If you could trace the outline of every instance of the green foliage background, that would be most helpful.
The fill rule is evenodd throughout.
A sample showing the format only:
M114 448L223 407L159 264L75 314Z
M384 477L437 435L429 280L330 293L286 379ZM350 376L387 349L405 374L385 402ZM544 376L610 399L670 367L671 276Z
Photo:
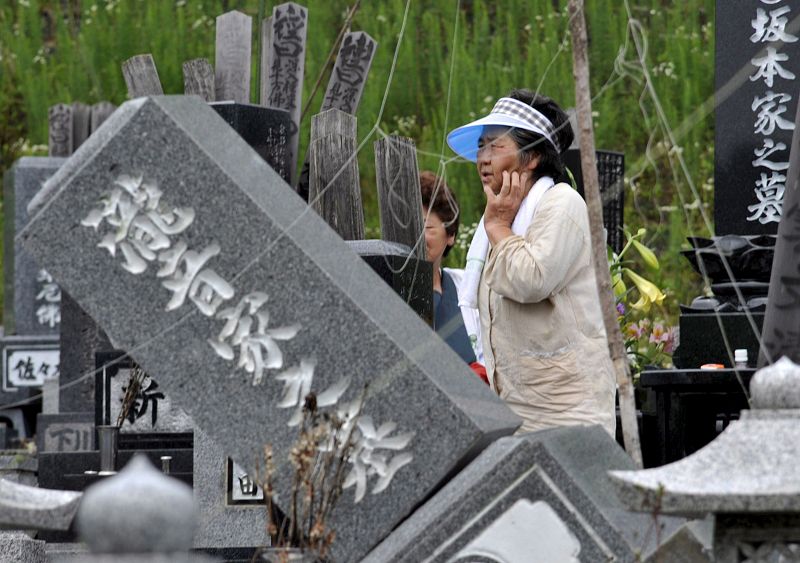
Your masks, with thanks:
M496 98L517 86L539 89L567 107L574 105L574 87L565 0L411 0L393 0L363 0L351 28L368 32L379 44L358 114L360 140L373 133L359 155L362 191L369 234L376 237L379 225L372 144L381 134L398 133L416 140L420 168L444 171L463 208L462 226L479 219L484 197L471 164L455 161L444 143L445 132L488 111ZM713 195L713 94L714 0L630 0L634 17L648 40L646 65L670 125L678 130L678 147L670 151L656 119L653 101L645 92L642 67L637 63L624 6L620 0L592 0L586 3L597 148L622 151L626 154L626 223L632 230L647 227L646 243L656 250L663 267L648 276L668 292L667 310L660 312L673 322L677 317L677 302L687 302L702 291L701 282L678 253L686 235L709 234L698 215L700 205L710 209ZM255 17L269 15L277 1L253 0L3 0L0 15L0 171L23 154L46 154L47 108L55 103L111 101L120 105L127 95L119 65L134 54L152 52L166 93L182 94L182 62L204 56L214 63L214 17L234 8ZM310 14L304 90L306 101L353 0L305 0ZM692 193L682 177L674 174L676 150L685 158L700 199ZM310 116L319 109L326 78L302 125L302 155L307 144ZM254 24L253 77L257 68L256 43L258 25ZM464 253L453 252L450 259L455 265ZM252 81L253 101L257 100L257 83ZM397 48L396 66L390 81L390 71ZM405 30L398 47L398 39L405 17Z

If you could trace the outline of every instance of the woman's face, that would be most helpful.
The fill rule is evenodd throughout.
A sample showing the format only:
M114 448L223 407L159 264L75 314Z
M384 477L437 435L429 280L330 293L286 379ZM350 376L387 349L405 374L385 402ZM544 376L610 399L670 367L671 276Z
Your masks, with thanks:
M495 194L499 193L502 186L503 179L502 175L504 171L521 173L526 170L534 170L539 158L534 158L526 165L521 165L519 148L516 143L507 133L510 128L503 126L485 126L478 143L477 168L483 187L489 186Z
M427 259L439 268L445 249L449 246L453 245L455 240L455 235L448 235L444 224L438 214L423 207L423 211L425 220L425 236L427 255Z

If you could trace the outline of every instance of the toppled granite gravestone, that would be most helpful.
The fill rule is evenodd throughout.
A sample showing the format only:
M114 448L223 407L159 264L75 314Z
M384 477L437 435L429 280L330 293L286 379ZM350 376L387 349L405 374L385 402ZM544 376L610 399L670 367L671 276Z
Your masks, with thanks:
M508 563L531 561L634 561L639 554L645 555L655 549L657 536L651 516L628 513L612 492L607 470L634 468L633 461L600 426L576 426L551 429L499 439L405 521L364 559L365 563L432 561L501 561ZM665 536L679 525L682 519L660 518L661 535ZM538 538L546 528L545 538Z
M288 451L295 438L305 396L314 391L319 408L338 412L352 423L367 384L363 412L353 427L356 444L342 498L328 521L337 534L332 556L345 560L359 559L443 482L497 438L513 432L521 422L375 274L211 108L196 96L142 98L125 103L85 142L50 181L33 205L33 217L20 240L48 268L72 297L146 372L156 374L165 390L230 457L252 472L266 442L274 447L278 486L289 477Z

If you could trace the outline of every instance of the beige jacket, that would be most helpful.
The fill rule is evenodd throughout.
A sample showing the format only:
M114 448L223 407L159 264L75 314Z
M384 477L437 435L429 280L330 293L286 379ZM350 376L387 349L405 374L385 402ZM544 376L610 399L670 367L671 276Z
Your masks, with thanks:
M592 265L589 223L586 206L579 194L568 185L561 183L549 189L541 199L534 218L524 237L515 235L505 239L491 250L483 271L478 295L484 355L491 386L524 421L520 431L531 431L548 427L600 423L613 437L615 432L615 382L600 307L595 275Z

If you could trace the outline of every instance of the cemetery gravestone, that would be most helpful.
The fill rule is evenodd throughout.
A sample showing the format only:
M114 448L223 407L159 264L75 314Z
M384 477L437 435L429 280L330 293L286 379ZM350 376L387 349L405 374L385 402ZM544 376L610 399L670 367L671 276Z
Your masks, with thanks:
M404 244L411 248L414 256L421 260L426 260L426 248L424 236L424 222L422 214L422 197L414 142L408 138L393 135L375 142L376 181L378 185L378 198L380 213L382 240Z
M345 35L341 44L334 67L330 77L320 112L323 113L331 109L336 109L351 115L355 115L371 65L377 44L366 32L350 32ZM304 200L309 201L309 158L307 154L297 186L297 192ZM358 181L356 176L356 185Z
M28 223L27 205L49 177L58 169L65 159L50 157L25 157L18 160L4 175L4 207L7 211L4 226L4 312L3 317L4 333L0 340L0 353L2 357L0 392L0 404L16 405L14 412L19 416L28 405L22 402L38 393L46 380L59 377L59 334L61 318L61 291L49 273L38 265L31 255L15 242L15 236ZM16 423L14 430L21 439L27 437L27 427L19 423L20 417L8 411L9 419ZM57 111L63 110L70 116L73 108L64 106ZM6 445L3 439L0 446Z
M499 561L512 562L535 561L634 561L636 553L646 554L657 547L650 517L628 513L611 491L607 470L635 468L632 460L600 426L576 426L550 429L501 439L493 444L402 524L365 559L365 563L405 561ZM660 522L667 530L675 529L682 520L670 517Z
M48 178L53 175L64 162L65 158L35 157L23 157L15 163L5 176L4 181L5 235L4 239L5 257L3 262L5 283L4 290L4 314L3 322L5 334L58 336L60 324L60 289L48 272L39 266L25 250L15 243L15 235L22 230L29 220L27 206Z
M240 103L250 103L250 78L252 18L238 11L232 11L216 17L215 96L218 101L232 101Z
M320 111L323 112L329 109L336 109L354 115L358 106L374 55L376 46L375 40L364 31L346 33L344 37L333 68Z
M49 156L54 157L66 157L73 153L72 139L72 107L65 104L57 104L49 108L48 113L49 130L48 141L48 146Z
M272 21L271 44L268 52L267 97L265 102L262 97L262 104L289 111L293 124L289 139L290 169L291 185L295 183L297 157L299 141L299 124L302 107L302 88L304 72L308 14L306 8L292 2L277 5L273 10Z
M88 137L91 131L91 126L92 108L84 103L78 102L72 103L72 144L73 150L78 148Z
M135 55L122 64L122 71L126 84L129 98L135 98L148 95L158 95L163 94L163 90L153 57L149 54Z
M329 522L337 532L334 557L355 560L373 546L446 478L498 437L513 432L520 420L470 372L457 356L421 322L233 130L197 97L157 97L126 102L47 184L47 192L21 239L72 295L146 371L157 374L166 391L234 459L250 472L266 441L274 446L279 486L284 486L290 470L285 456L294 437L306 393L315 391L319 408L337 411L355 426L356 448L343 496ZM353 418L368 383L363 413L356 423ZM130 221L120 222L122 209L128 210Z
M188 95L197 95L207 102L213 102L215 99L215 77L213 68L207 59L200 58L191 60L183 63L184 89L184 93Z
M715 25L715 85L716 91L715 126L715 210L714 215L716 235L775 233L782 212L790 143L794 124L791 120L797 109L798 76L800 72L800 24L798 7L788 0L718 0L716 4Z
M251 104L228 102L212 102L211 107L230 125L284 180L288 181L291 168L291 155L289 149L290 132L293 127L289 113L283 110L263 107Z

